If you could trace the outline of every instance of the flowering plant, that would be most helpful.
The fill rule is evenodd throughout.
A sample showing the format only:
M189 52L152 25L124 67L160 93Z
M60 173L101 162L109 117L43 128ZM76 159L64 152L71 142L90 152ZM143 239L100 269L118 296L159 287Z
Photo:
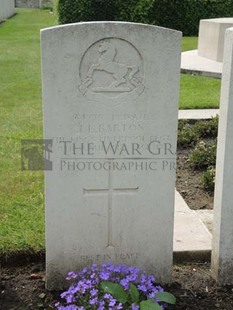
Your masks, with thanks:
M63 300L64 298L66 302L54 304L57 310L104 310L108 309L115 310L126 309L139 310L161 310L165 308L167 303L174 304L176 300L174 296L166 291L160 286L156 285L154 276L145 273L134 267L127 267L124 265L119 265L115 266L111 263L103 263L99 268L98 265L94 264L89 268L83 268L80 273L69 272L66 279L73 282L72 283L69 288L60 295Z

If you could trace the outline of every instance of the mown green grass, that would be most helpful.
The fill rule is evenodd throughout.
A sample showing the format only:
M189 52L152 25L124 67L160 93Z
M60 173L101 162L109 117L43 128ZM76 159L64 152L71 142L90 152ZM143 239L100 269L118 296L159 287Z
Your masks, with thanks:
M215 108L219 108L220 93L221 81L218 79L210 78L199 76L194 76L186 74L182 74L180 82L180 109L192 109Z
M214 108L219 108L220 93L221 81L217 79L210 78L198 76L193 76L186 74L181 74L180 91L180 103L179 105L180 109L193 109ZM197 49L198 41L198 37L184 37L182 41L182 51L185 51Z
M198 43L198 38L196 37L184 37L182 40L182 51L185 51L197 49Z
M0 254L7 255L20 251L30 251L37 252L44 248L44 199L43 195L44 189L43 176L43 172L35 172L21 171L21 139L27 139L42 138L42 114L40 68L40 39L39 34L40 28L48 27L55 24L55 17L46 11L23 9L19 9L17 15L0 25L0 66L1 70L0 79Z
M0 113L0 256L20 252L31 252L35 253L44 249L44 185L42 172L21 171L21 139L42 139L42 113L40 67L40 48L39 29L55 25L55 17L47 11L24 9L18 9L15 17L0 25ZM220 85L220 81L212 79L182 75L181 82L180 108L203 107L217 107ZM194 49L197 41L195 38L183 38L183 49Z

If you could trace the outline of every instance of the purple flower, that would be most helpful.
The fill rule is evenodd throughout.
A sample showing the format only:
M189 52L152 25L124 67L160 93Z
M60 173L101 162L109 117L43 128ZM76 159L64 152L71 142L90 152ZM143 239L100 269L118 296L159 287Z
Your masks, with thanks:
M110 274L108 271L102 270L100 272L100 278L103 280L109 280Z
M97 270L98 269L98 265L94 263L93 263L91 267L91 270L92 272Z
M59 296L61 296L61 298L65 298L67 303L70 304L68 303L72 303L74 298L73 299L72 289L68 289L70 290L63 293Z
M130 289L129 288L129 280L128 282L127 278L125 278L121 280L120 283L124 288L126 290Z
M78 310L79 308L75 305L68 305L66 306L61 306L57 309L60 310Z
M114 267L114 272L121 273L125 273L125 265L118 265Z
M155 282L156 281L153 275L148 275L148 280L152 282Z
M91 297L92 296L96 296L98 294L98 290L96 289L91 289L90 292Z
M67 277L66 278L67 280L71 280L77 278L78 275L75 273L71 271L72 272L69 272Z
M84 277L88 272L88 268L84 267L80 273L79 272L79 276L83 276Z
M156 293L154 292L150 292L152 293L147 294L147 296L149 299L153 299L154 298Z
M109 300L113 297L111 296L113 295L105 293L103 297L106 299L110 299Z
M140 289L142 292L146 292L147 290L146 286L143 284L142 285L138 285L137 287L139 291Z
M122 264L116 266L111 263L112 262L102 263L101 267L94 263L90 268L83 268L78 274L72 271L68 273L67 280L72 281L72 285L70 285L69 289L65 291L60 295L64 302L54 304L57 310L84 310L88 308L99 310L119 310L124 309L139 310L140 307L134 303L130 302L131 298L129 291L130 285L131 284L135 285L139 291L139 302L148 299L152 299L157 304L156 293L164 289L156 284L154 276L146 274L145 272L141 272L138 268L132 266L128 267ZM128 300L123 304L118 300L114 294L107 293L102 289L101 282L108 280L110 282L120 284L124 290ZM164 309L164 305L160 306Z
M105 302L103 301L99 301L99 305L97 309L98 310L104 310L104 308Z
M116 300L115 299L111 299L109 302L109 306L113 307L114 306L116 305Z
M142 272L140 279L141 283L145 283L146 281L146 275L143 273Z
M98 303L98 301L97 297L94 297L96 298L90 299L89 303L90 305L94 305Z

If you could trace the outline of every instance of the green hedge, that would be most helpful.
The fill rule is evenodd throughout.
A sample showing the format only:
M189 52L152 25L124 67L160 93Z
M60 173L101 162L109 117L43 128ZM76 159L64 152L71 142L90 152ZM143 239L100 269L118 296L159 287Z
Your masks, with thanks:
M58 20L60 24L70 23L84 21L112 20L115 20L116 12L116 1L114 0L57 0L57 8Z
M85 21L104 21L108 20L117 21L128 21L145 23L149 23L149 11L152 9L154 0L57 0L57 9L58 19L60 24L76 22Z
M233 0L57 0L57 9L58 19L60 24L84 21L97 21L101 20L124 21L147 23L175 29L182 31L184 35L197 35L198 33L199 20L206 18L228 17L233 16Z
M228 17L233 16L233 0L155 0L152 10L150 10L150 14L149 18L151 23L178 30L182 31L184 35L197 35L198 33L199 23L200 19L205 19L221 17Z
M144 23L150 23L150 18L149 20L150 13L153 9L154 0L114 0L116 1L116 5L118 9L117 13L116 20L133 22Z

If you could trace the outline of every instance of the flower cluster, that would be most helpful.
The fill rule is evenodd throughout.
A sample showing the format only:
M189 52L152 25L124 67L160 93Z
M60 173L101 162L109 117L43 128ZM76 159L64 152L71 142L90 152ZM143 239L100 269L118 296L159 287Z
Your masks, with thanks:
M172 295L163 299L161 294L170 294L164 292L163 288L157 285L156 285L154 276L145 273L134 267L127 267L124 265L119 265L115 266L111 263L103 263L99 268L98 265L94 264L89 268L83 268L80 273L68 272L67 280L72 281L72 283L68 289L61 294L61 298L66 300L62 303L55 303L56 310L103 310L108 309L112 310L129 309L135 310L142 309L148 309L148 302L150 305L156 305L156 309L163 309L165 304L159 304L159 302L168 301Z

